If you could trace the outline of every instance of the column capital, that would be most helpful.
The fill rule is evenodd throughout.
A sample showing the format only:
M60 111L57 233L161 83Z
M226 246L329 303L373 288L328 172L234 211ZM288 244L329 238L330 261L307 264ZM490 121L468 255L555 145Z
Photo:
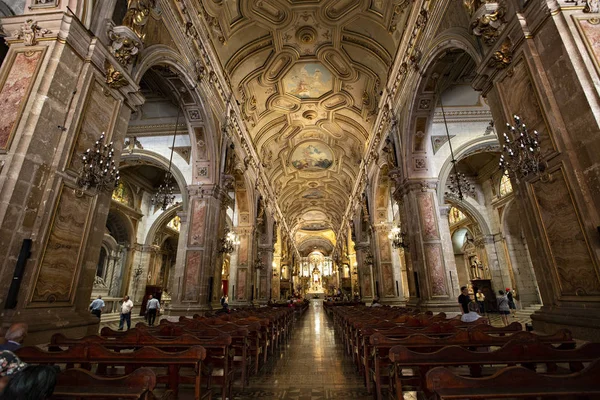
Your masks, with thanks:
M436 177L431 179L406 179L399 185L394 194L394 199L397 201L401 201L404 196L412 192L421 191L419 192L436 191L439 183L439 181Z

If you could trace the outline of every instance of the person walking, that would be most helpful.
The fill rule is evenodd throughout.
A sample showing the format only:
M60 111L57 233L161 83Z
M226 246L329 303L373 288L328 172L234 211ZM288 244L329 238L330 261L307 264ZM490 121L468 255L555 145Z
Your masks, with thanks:
M500 290L498 292L497 301L499 312L501 316L503 322L505 326L509 325L508 315L510 314L510 310L507 296L505 295L504 291Z
M129 330L131 325L131 312L133 308L133 303L127 295L123 298L122 302L120 316L120 321L118 330L123 330L124 325L125 321L127 325L127 330Z
M102 311L105 306L105 304L100 294L90 305L89 308L92 314L93 314L99 318L100 320Z
M160 304L158 300L151 295L149 295L149 299L147 303L148 315L148 322L149 326L154 326L155 320L157 315L160 310Z
M479 306L479 311L482 316L485 312L485 303L484 305L485 300L485 296L482 292L481 289L478 289L476 295L476 299L477 303Z

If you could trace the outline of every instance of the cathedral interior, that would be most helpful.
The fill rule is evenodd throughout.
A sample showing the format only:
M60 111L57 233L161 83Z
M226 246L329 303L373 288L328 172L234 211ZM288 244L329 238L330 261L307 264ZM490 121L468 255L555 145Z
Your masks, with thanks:
M600 341L600 3L592 0L1 0L0 7L0 318L2 330L17 322L28 323L27 345L47 344L56 332L75 338L97 333L103 322L118 321L123 297L129 295L134 304L132 315L142 321L150 294L160 299L162 316L174 319L220 309L225 295L230 308L255 308L299 298L315 301L329 298L460 315L459 296L464 285L472 298L482 289L487 313L497 312L497 291L509 290L534 331L548 334L567 327L576 339ZM105 302L101 323L90 312L90 303L100 295ZM301 329L315 329L312 321Z

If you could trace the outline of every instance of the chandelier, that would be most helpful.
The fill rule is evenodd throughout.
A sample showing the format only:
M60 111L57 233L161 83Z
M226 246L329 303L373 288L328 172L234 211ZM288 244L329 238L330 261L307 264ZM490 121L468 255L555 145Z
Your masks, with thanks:
M459 195L464 194L474 197L475 195L475 185L471 184L464 173L458 173L449 176L449 181L447 184L448 191L445 192L445 196L449 198L462 199Z
M402 231L402 229L400 224L399 223L396 227L392 228L388 236L388 238L392 241L392 245L394 249L404 248L408 248L408 244L406 242L406 233Z
M180 109L178 106L178 109L175 127L170 157L168 170L164 178L163 183L159 187L157 192L153 196L151 200L152 204L156 206L160 205L160 206L163 211L167 209L169 206L175 202L175 187L173 177L171 171L172 161L176 138L179 118L180 116Z
M504 138L503 153L500 158L499 164L499 168L507 172L510 176L514 177L517 182L531 174L542 178L547 177L547 164L542 156L539 141L539 133L535 130L531 134L518 115L513 116L515 125L513 127L507 122L507 127L511 133L513 141L506 132L503 134Z
M95 188L99 190L113 191L118 184L120 177L119 172L114 162L114 153L113 142L106 144L104 143L105 137L105 133L103 132L92 148L88 148L82 156L82 169L77 180L77 185L84 190Z
M229 228L225 228L224 236L220 240L220 248L219 252L222 253L231 254L240 243L239 237L236 233L229 230Z
M451 155L451 161L453 168L454 174L449 176L450 182L447 186L450 191L445 193L446 196L462 201L464 197L463 194L469 194L474 195L475 191L475 187L468 182L464 174L457 173L457 161L454 156L453 149L446 118L445 111L443 104L441 89L439 93L440 104L448 143Z

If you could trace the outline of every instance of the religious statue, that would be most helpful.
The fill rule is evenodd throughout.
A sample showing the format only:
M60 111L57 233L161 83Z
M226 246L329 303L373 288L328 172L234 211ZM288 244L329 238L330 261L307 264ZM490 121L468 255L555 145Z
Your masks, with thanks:
M122 23L123 25L128 27L134 31L139 38L143 41L145 37L144 28L148 21L148 18L152 9L156 8L156 0L128 0L128 9Z
M480 270L479 266L481 265L481 269L483 269L483 267L477 256L474 256L471 260L470 268L471 272L471 279L479 279L480 277Z

